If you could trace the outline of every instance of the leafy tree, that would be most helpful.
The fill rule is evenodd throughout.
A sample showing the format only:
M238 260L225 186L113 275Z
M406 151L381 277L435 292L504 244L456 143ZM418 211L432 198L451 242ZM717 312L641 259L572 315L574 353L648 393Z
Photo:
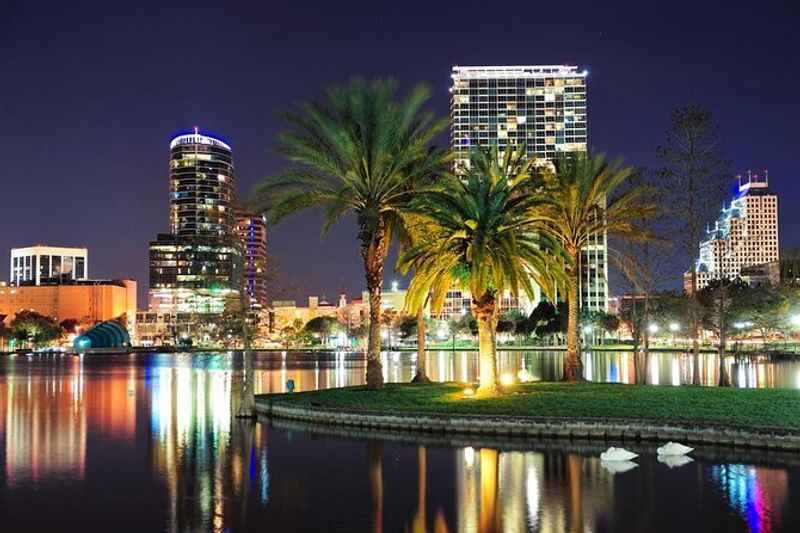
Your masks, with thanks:
M535 160L527 158L522 150L508 150L500 158L497 147L477 148L472 152L470 166L463 179L448 177L441 181L441 188L420 193L412 204L417 213L430 219L429 237L402 253L399 265L404 271L413 270L414 274L407 297L417 305L433 291L432 306L437 311L447 289L455 284L468 288L472 297L472 313L478 322L479 348L479 388L481 392L494 391L496 387L497 363L496 351L497 299L507 290L516 295L522 290L531 298L535 297L534 280L553 295L554 279L560 272L553 255L545 250L557 250L556 246L541 232L542 226L536 214L542 204L541 181L535 174Z
M322 344L326 346L329 345L330 335L338 331L339 327L338 321L335 317L325 316L318 316L308 321L304 327L304 331L309 334L319 336Z
M17 313L11 321L9 328L12 332L13 337L22 341L28 341L35 345L40 345L53 341L61 336L62 330L58 324L54 319L40 314L34 311L23 310Z
M529 318L534 326L534 331L537 337L542 338L548 337L551 338L560 334L566 333L567 327L567 322L566 318L568 314L566 302L560 302L555 306L546 300L542 300L532 312Z
M719 386L730 386L730 380L724 365L724 359L728 334L732 332L734 323L744 307L748 291L747 285L740 280L733 280L721 279L712 281L698 293L698 300L702 310L703 323L706 328L715 332L719 340L718 352L719 366Z
M403 100L397 99L395 82L354 80L348 85L329 88L325 100L310 102L284 116L290 128L279 136L279 150L290 162L289 168L280 175L264 180L257 189L257 203L269 206L268 215L273 224L292 213L309 207L322 207L325 214L323 233L347 214L355 214L369 299L370 319L366 382L369 388L381 388L383 381L380 359L380 314L384 264L392 237L404 233L402 216L415 193L410 184L419 185L445 172L450 159L446 151L429 148L433 139L447 128L447 120L436 120L422 109L431 94L427 87L419 85Z
M65 319L60 322L59 325L64 332L68 334L73 334L77 333L77 328L80 322L76 319L68 318L70 319Z
M715 216L715 211L720 204L728 176L729 163L723 158L717 126L710 111L697 105L691 104L676 109L672 112L670 125L667 131L664 144L657 148L657 155L662 166L658 172L661 182L666 189L666 203L670 209L674 225L672 234L683 253L690 261L690 296L695 299L695 305L689 307L689 326L693 341L693 352L697 369L699 358L699 332L700 318L697 297L697 266L694 259L698 252L698 244L705 236L705 224Z
M746 289L746 293L737 320L749 324L758 330L762 337L765 347L770 335L782 330L789 312L790 304L790 289L786 287L773 287L769 285L763 285Z
M656 207L647 201L644 187L631 187L615 198L609 198L628 178L633 171L633 167L622 167L619 162L608 163L603 155L568 154L556 159L555 172L548 182L546 198L547 206L540 218L546 222L546 230L559 244L569 259L564 266L566 273L566 299L568 303L567 349L564 361L563 380L582 380L582 367L579 330L579 278L581 270L581 251L595 236L610 234L623 239L644 238L646 234L634 226L636 221L655 215Z

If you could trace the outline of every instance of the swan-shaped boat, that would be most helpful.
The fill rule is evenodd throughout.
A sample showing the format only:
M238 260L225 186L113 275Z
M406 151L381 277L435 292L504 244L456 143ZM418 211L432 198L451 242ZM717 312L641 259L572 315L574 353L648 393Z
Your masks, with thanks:
M657 454L660 456L684 456L693 451L695 449L678 443L673 442L669 442L662 447L657 448Z
M600 457L602 461L608 462L623 461L630 461L638 457L638 454L625 449L621 448L610 447L606 452L601 453Z

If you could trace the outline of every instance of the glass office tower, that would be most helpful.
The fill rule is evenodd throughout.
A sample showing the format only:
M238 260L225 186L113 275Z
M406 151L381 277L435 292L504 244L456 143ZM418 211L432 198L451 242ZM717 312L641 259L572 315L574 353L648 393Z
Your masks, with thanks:
M552 66L505 66L453 67L451 93L451 147L456 155L457 168L468 165L470 149L475 146L486 146L496 143L501 151L510 146L524 145L527 154L553 161L559 153L587 152L587 72L575 66L556 65ZM607 235L596 235L581 254L581 306L589 309L605 311L607 298ZM528 309L537 302L530 302L526 305L519 303Z
M150 268L149 307L152 312L217 314L234 305L238 306L238 292L241 282L241 270L233 204L235 200L233 159L230 146L221 139L202 133L195 129L193 133L178 135L171 140L169 165L170 181L170 211L171 233L158 235L150 244Z

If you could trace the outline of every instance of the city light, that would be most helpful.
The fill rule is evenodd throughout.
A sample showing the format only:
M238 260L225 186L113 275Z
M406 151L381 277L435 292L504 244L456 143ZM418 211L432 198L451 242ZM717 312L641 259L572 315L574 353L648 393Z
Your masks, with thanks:
M680 326L679 324L675 322L671 322L669 325L669 330L674 333L680 330Z
M649 332L654 334L658 332L659 330L659 326L656 324L651 324L648 326L648 330Z
M800 327L800 314L795 314L797 315L793 315L790 319L792 325L796 327Z

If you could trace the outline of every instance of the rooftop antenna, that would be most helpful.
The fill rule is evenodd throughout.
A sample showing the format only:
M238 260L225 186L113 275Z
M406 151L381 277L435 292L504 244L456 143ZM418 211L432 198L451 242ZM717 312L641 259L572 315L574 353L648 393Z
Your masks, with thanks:
M196 125L194 128L194 132L196 135L199 134L199 129Z

